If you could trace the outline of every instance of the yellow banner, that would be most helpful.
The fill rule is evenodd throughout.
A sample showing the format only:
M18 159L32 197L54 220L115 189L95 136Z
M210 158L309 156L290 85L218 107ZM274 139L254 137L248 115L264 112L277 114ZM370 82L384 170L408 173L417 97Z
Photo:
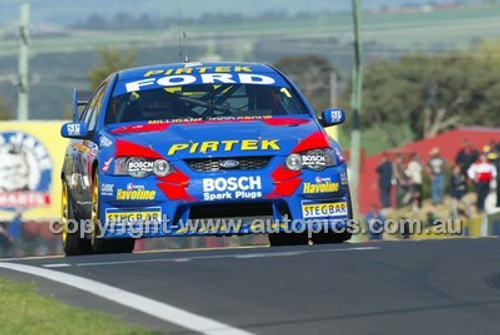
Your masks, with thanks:
M21 212L24 220L47 220L59 218L60 210L61 182L60 178L64 155L69 140L60 137L60 127L66 121L29 121L25 122L11 121L0 122L0 218L7 220L12 219L16 212Z

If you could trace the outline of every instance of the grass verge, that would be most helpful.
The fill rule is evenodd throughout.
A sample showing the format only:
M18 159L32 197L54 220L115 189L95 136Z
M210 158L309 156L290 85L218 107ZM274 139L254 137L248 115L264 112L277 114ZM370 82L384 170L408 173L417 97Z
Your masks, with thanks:
M0 334L98 334L102 333L111 334L152 334L154 333L138 326L127 324L113 316L68 305L55 299L38 294L34 283L22 283L0 278Z

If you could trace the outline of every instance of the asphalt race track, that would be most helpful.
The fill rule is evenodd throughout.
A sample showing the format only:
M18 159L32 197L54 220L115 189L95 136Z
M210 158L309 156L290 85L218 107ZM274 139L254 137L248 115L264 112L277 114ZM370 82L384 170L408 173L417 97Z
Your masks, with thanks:
M292 247L145 253L128 255L102 255L67 258L51 258L4 261L0 262L0 276L38 282L41 293L52 295L66 302L115 314L125 320L145 325L149 328L170 334L192 334L194 328L180 326L186 321L181 320L176 324L162 320L78 289L35 276L1 267L5 263L22 264L96 280L115 287L233 327L213 334L235 334L240 329L243 333L266 334L500 334L500 239L455 239L450 240L391 242L366 244L321 245Z

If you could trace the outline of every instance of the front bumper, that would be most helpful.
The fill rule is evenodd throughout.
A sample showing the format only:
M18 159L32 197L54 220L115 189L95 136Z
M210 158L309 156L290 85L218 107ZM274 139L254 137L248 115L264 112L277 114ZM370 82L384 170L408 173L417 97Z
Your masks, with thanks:
M282 231L289 229L302 229L319 221L328 223L331 227L342 228L352 216L347 181L345 164L325 169L319 172L305 170L300 173L292 173L282 168L282 163L274 159L265 170L241 170L207 173L194 172L180 162L174 165L177 172L165 178L149 176L142 179L104 174L100 175L100 216L105 228L105 237L153 237L199 235L217 235L263 233L271 229Z

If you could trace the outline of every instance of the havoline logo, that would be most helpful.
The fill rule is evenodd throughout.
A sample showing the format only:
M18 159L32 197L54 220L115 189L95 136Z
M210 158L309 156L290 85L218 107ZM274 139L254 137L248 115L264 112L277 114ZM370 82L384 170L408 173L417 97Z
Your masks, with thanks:
M309 183L305 182L303 186L303 193L307 194L324 193L329 193L338 192L339 188L339 184L337 183L333 183L329 182L322 184L317 184Z
M116 197L117 200L154 200L156 195L156 190L146 190L143 185L136 186L131 183L129 183L126 190L124 189L118 189Z

